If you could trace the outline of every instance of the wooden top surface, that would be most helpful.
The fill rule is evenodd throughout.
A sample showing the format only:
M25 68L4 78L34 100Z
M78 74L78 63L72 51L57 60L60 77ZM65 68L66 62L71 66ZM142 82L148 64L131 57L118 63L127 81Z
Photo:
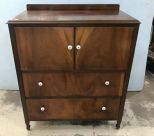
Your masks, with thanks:
M27 6L27 10L23 12L11 20L8 21L9 24L16 24L35 23L33 24L48 23L50 24L55 23L90 23L88 24L95 23L120 23L126 23L137 24L140 22L139 21L125 13L119 10L119 5L117 4L110 4L106 5L100 4L99 5L95 4L88 5L86 4L82 5L76 4L78 5L45 5L37 4L39 5L32 4L28 4Z

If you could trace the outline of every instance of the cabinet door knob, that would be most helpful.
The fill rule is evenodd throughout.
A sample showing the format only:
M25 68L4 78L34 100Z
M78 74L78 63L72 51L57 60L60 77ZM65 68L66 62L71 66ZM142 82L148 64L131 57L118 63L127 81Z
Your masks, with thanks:
M104 106L102 107L102 111L106 111L107 108Z
M38 86L41 86L39 87L43 86L43 82L38 82Z
M73 48L73 46L72 45L68 45L68 50L72 50Z
M41 111L45 111L45 107L42 106L40 109Z
M110 85L110 81L105 81L105 85L108 86Z
M78 50L82 49L81 48L81 45L77 45L76 48Z

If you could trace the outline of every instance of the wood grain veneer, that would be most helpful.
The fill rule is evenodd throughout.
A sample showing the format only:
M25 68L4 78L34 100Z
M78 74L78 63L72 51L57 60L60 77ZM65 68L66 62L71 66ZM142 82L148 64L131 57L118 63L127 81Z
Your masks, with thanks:
M81 27L77 27L76 30L76 39L75 44L77 45L81 45L81 47L80 51L75 51L77 52L76 59L76 68L79 69L89 70L90 69L113 70L126 70L128 66L129 54L130 53L131 41L133 33L133 27L87 27L85 28Z
M65 28L61 27L57 28L53 27L44 27L46 28L38 27L19 27L15 28L17 43L17 47L21 64L21 69L24 70L30 69L34 70L38 69L39 70L50 70L48 69L55 70L69 70L73 69L73 52L68 50L67 47L69 44L74 45L73 40L73 28Z

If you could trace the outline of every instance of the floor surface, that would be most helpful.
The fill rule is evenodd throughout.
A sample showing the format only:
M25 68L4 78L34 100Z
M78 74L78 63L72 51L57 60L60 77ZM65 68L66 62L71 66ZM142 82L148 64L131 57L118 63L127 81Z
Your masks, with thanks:
M0 112L0 136L154 136L154 78L152 75L148 74L146 76L145 83L143 91L139 92L128 92L125 107L124 113L123 120L121 124L121 128L119 130L115 129L115 124L117 123L113 121L103 122L104 121L96 122L71 122L67 121L59 122L31 122L31 131L27 131L25 127L23 114L19 95L19 91L6 91L4 90L0 91L0 107L1 105Z

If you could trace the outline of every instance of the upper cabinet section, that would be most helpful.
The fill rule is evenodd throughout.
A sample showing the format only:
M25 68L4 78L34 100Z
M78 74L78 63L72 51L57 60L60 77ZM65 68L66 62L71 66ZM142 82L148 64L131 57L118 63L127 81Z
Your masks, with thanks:
M73 68L73 51L70 49L73 49L73 28L69 27L70 28L64 27L66 28L60 27L16 27L15 30L17 46L20 61L21 69L22 70L72 70Z
M77 70L125 70L128 66L128 59L129 59L132 40L133 37L134 27L75 27L77 28L69 27L15 27L16 40L19 57L20 60L21 70L73 70L74 68Z
M96 24L139 24L139 21L125 13L119 10L119 5L117 4L74 4L76 5L70 4L62 4L64 5L59 4L55 5L51 4L52 5L40 4L28 4L27 6L27 10L23 12L7 23L12 24L21 24L25 23L32 24L30 23L37 24L43 23L46 24L53 24L57 25L57 23L64 24L66 25L71 23L72 25L75 24L81 24L81 23L85 25L89 24L90 25L95 23Z
M13 19L8 22L10 28L10 31L13 35L12 42L13 40L13 46L17 47L17 51L19 59L19 63L21 70L39 71L48 70L60 70L64 71L83 70L81 71L92 70L127 70L130 60L129 58L132 57L132 52L131 50L135 48L133 43L139 26L139 21L119 10L119 5L115 4L103 5L105 4L95 4L87 5L89 4L61 5L41 5L29 4L27 6L27 10L17 16Z

